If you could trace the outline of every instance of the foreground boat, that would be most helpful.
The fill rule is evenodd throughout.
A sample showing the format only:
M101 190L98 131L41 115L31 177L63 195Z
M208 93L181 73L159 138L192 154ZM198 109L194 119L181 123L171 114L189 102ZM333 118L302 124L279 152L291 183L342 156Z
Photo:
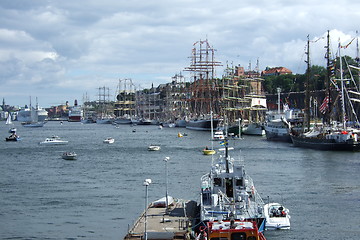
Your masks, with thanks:
M255 221L257 226L263 228L265 217L263 211L264 202L256 190L251 177L246 174L244 166L238 161L236 161L228 155L229 149L226 142L225 144L224 154L219 157L219 159L212 164L210 173L207 174L201 177L201 186L200 219L205 225L211 220L214 224L214 219L218 219L217 221L245 220L248 221Z
M278 203L269 203L264 205L264 211L266 220L265 229L268 230L286 229L290 229L290 219L289 210L282 205Z

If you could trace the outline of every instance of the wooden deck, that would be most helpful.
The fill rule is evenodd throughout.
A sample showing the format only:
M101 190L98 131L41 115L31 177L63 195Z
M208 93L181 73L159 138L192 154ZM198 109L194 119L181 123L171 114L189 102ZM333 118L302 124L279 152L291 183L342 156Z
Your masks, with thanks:
M191 217L187 215L190 211L190 214L195 211L196 203L190 201L182 200L176 200L172 206L170 206L166 214L166 207L157 208L153 207L151 203L147 209L147 239L151 240L162 239L160 240L183 239L188 239L190 233L188 229L191 225ZM124 238L124 240L135 240L144 239L145 225L145 210L137 220L134 225L128 233Z

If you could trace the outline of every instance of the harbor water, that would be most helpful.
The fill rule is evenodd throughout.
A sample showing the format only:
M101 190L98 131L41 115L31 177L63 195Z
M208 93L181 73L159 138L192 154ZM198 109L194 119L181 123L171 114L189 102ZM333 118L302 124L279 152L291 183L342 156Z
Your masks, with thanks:
M199 201L200 177L209 172L212 156L202 155L201 151L206 145L211 148L210 132L193 131L182 128L166 128L160 129L156 126L136 126L122 125L117 128L111 125L49 122L42 128L26 128L15 122L21 142L6 142L8 127L3 122L0 126L0 212L0 239L122 239L129 228L143 211L145 206L145 188L142 184L147 177L153 180L148 189L149 202L165 196L166 188L165 157L169 157L168 165L168 193L173 197ZM273 142L267 141L265 137L245 136L242 140L231 140L229 145L235 148L229 153L236 159L243 159L246 171L253 178L256 188L265 201L280 202L290 209L291 221L291 230L275 231L265 231L266 239L359 239L360 235L360 152L327 152L297 148L288 143ZM39 142L54 134L70 142L66 145L52 146L39 145ZM79 158L75 161L63 160L60 155L66 151L75 151ZM147 147L152 144L161 145L161 151L148 151ZM114 144L104 144L103 140L108 137L116 139ZM177 135L179 131L188 135L180 138ZM215 148L219 148L219 142L213 142Z

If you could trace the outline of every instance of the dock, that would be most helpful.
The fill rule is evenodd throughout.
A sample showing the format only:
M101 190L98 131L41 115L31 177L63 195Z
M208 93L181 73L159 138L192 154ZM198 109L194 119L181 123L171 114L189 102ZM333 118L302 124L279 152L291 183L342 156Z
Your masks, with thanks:
M144 239L153 240L190 239L190 235L192 222L196 214L197 207L196 202L187 200L177 199L166 210L166 206L156 207L152 202L137 220L133 226L129 231L124 238L124 240L140 240ZM147 236L145 239L145 219L146 221L146 228Z

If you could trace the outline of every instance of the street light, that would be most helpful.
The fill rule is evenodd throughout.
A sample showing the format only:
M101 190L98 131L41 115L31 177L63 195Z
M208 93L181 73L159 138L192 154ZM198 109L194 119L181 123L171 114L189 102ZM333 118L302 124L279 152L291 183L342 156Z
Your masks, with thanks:
M166 188L166 209L165 213L168 213L168 169L167 164L170 158L169 157L165 157L164 161L165 163L165 172Z
M145 214L144 231L144 236L145 240L147 240L147 214L148 198L148 187L151 183L152 182L151 179L145 179L144 183L142 184L144 185L146 189L145 198Z

